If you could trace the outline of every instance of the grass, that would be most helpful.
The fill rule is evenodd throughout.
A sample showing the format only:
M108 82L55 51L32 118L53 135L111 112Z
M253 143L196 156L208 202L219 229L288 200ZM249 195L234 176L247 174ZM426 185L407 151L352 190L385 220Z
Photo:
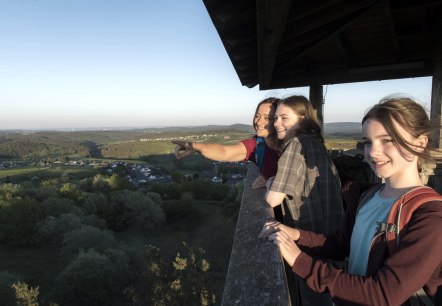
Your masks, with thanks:
M97 174L99 170L90 168L74 166L66 166L62 165L64 166L59 166L50 168L32 167L23 167L11 169L4 169L0 170L0 180L4 180L7 176L12 182L19 181L28 180L32 177L36 177L40 179L46 179L59 177L64 174L69 176L73 178L78 178L78 179L90 176Z
M352 139L325 139L325 144L328 150L344 150L355 149L357 144L358 140Z

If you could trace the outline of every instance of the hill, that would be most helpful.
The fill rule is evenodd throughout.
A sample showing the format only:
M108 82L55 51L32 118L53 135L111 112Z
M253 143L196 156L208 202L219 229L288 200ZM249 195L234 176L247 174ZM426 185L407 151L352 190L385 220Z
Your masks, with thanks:
M330 123L325 123L324 126L324 131L325 137L340 138L338 137L351 138L355 138L359 139L361 136L362 129L361 124L360 122L334 122Z

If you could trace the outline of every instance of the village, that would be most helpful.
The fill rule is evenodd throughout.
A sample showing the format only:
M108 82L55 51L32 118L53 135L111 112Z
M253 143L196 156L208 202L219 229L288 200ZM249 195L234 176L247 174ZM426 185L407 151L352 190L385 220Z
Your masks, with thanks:
M174 180L168 171L159 167L144 163L133 163L125 161L111 160L97 160L83 159L73 160L66 158L64 162L58 159L52 160L44 160L38 161L34 160L14 161L6 161L0 162L0 170L9 170L27 167L37 166L42 169L48 169L58 167L85 167L95 169L102 173L109 175L116 173L128 180L134 187L146 186L150 183L169 183ZM216 183L222 183L230 185L235 185L243 181L245 177L246 167L247 164L243 162L235 163L210 162L208 169L200 170L195 170L190 173L182 173L184 180L189 181L197 178ZM228 166L232 164L243 168L242 173L221 173L218 169L222 166ZM35 180L39 178L34 176L30 178Z

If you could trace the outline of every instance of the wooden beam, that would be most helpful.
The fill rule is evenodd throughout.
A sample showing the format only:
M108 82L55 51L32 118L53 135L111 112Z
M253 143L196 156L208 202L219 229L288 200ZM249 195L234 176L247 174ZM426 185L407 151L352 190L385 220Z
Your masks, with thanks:
M397 36L395 25L391 11L390 0L383 0L382 4L384 8L385 16L388 23L391 45L392 45L393 53L397 62L398 60L399 62L401 54Z
M343 59L347 65L348 66L353 66L354 61L354 57L353 52L343 32L341 32L337 34L336 38L336 42L342 55Z
M314 85L310 85L309 90L309 99L312 105L318 119L321 125L321 130L323 130L323 121L324 123L323 116L323 86L321 85L316 84Z
M319 33L316 38L311 32L308 36L314 37L315 40L303 46L299 46L299 50L296 54L292 53L289 59L284 61L285 62L278 63L278 66L283 68L278 69L278 72L284 70L296 61L303 55L308 53L311 49L315 47L326 39L335 35L341 32L351 24L358 19L368 11L379 3L380 0L376 1L369 1L370 5L361 9L356 12L354 12L348 16L343 17L341 20L336 21L335 27L328 25L326 27L319 29L324 33Z
M284 33L292 0L278 0L278 4L276 6L273 0L257 0L257 26L258 48L258 78L261 90L269 87L272 77L273 71L282 38Z
M322 3L318 3L317 1L313 2L311 2L311 7L307 9L295 10L289 15L289 19L288 22L291 23L295 21L299 20L308 16L316 13L325 11L329 9L333 6L337 4L342 6L343 4L343 0L329 0ZM299 4L298 2L303 2L298 0L294 0L293 5L298 8Z
M321 27L326 26L333 22L354 14L354 13L367 10L375 3L379 2L379 0L359 1L347 0L331 9L330 8L319 11L315 14L309 15L302 19L287 25L286 35L283 40L288 40L296 37L302 34L311 32L316 29Z
M294 87L299 87L310 86L310 84L337 84L357 82L363 82L377 80L385 80L405 78L425 77L433 75L433 66L431 61L426 62L424 62L424 66L420 68L410 68L398 70L387 70L377 71L367 68L368 69L351 70L356 72L350 75L348 69L344 67L337 69L318 70L311 73L304 73L287 70L285 73L279 74L273 78L271 86L269 89L276 89Z
M440 126L442 123L441 116L442 118L442 40L439 35L439 38L436 42L434 50L433 65L434 65L433 69L432 89L430 118L436 123L434 124L439 124L439 128L434 129L432 137L432 147L441 149L442 147L441 131Z

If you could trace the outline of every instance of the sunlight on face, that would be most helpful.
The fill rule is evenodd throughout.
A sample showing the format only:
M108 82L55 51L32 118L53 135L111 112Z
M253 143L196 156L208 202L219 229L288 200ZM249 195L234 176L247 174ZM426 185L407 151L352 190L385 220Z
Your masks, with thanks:
M362 131L364 146L364 151L365 157L371 167L378 177L385 179L402 180L407 180L407 177L417 174L417 157L398 145L380 122L374 119L369 119L363 123ZM409 142L414 143L417 141L413 136L395 122L395 127L401 137Z
M298 127L300 120L304 117L297 114L292 108L288 107L283 104L279 104L276 110L275 114L275 118L274 125L279 139L283 139Z
M271 114L272 106L270 103L265 103L260 105L254 119L254 127L256 131L257 136L262 137L268 137L269 135L274 133L273 120L273 114Z

